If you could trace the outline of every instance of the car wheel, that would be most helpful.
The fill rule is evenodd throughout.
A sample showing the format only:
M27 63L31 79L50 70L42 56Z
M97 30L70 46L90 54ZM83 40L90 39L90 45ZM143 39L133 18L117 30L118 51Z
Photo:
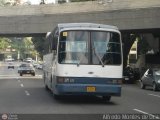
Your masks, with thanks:
M155 82L153 84L153 91L157 91L157 86Z
M104 101L110 101L111 97L112 96L104 96L102 97Z
M145 86L141 80L140 85L141 89L145 89Z
M32 76L35 76L35 73L33 73Z

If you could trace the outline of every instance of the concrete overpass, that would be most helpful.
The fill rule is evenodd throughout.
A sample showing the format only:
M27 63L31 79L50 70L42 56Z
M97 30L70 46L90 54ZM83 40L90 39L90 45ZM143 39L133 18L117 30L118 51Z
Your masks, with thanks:
M111 24L117 26L118 26L121 31L140 31L149 30L147 31L154 30L159 30L160 26L160 1L158 0L151 0L153 1L147 0L113 0L112 2L108 3L101 3L101 1L88 2L78 3L71 3L52 5L43 5L35 6L37 5L23 6L1 7L0 10L0 33L1 35L10 34L35 34L43 34L47 32L52 30L56 25L57 23L76 22L91 22L96 23Z
M3 36L44 36L47 32L52 30L58 23L77 22L89 22L96 23L109 24L114 25L118 27L122 33L122 39L124 43L124 64L126 65L128 53L137 35L142 34L151 37L146 37L147 41L151 38L152 43L156 43L156 47L160 52L160 42L157 44L156 40L160 41L160 35L159 36L160 30L160 0L112 0L112 2L103 2L100 0L96 1L77 3L70 3L53 5L25 6L0 7L0 35Z

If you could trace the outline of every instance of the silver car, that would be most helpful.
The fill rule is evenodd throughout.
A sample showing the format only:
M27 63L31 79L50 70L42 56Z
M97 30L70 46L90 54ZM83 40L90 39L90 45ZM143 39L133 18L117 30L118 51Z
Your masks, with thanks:
M24 63L20 65L18 69L18 73L19 73L21 77L23 74L32 74L30 75L35 76L35 70L33 66L34 65L32 65L28 63Z
M142 77L140 81L141 88L144 89L147 87L145 86L149 86L153 87L153 90L156 91L160 89L160 68L151 68L147 70Z

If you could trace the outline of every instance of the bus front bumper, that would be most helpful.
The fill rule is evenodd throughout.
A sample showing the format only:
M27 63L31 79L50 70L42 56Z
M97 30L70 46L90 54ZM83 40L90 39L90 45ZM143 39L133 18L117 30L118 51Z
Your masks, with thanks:
M56 86L56 90L59 95L95 95L110 96L121 96L121 85L107 85L95 84L97 85L93 84L57 84Z

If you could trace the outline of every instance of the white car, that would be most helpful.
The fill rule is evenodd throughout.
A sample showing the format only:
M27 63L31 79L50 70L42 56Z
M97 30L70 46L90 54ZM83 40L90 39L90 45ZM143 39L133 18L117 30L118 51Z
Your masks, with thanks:
M8 65L8 69L12 68L13 69L14 69L14 65L13 62L9 62Z
M42 69L43 67L43 65L41 64L37 64L36 67L38 69Z

